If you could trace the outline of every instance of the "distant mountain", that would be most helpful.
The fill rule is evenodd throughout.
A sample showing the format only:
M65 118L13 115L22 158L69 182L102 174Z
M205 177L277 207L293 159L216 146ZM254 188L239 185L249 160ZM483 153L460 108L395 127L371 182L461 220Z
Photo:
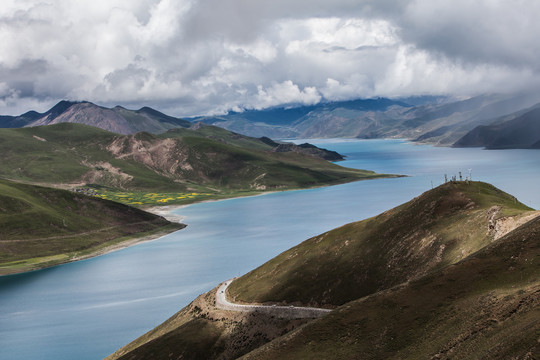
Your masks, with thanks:
M191 129L179 128L157 135L144 132L128 135L120 135L86 125L71 123L61 123L53 125L0 130L0 150L2 157L0 164L0 177L27 182L60 185L67 187L90 185L123 191L157 191L176 192L197 189L214 194L229 194L234 191L257 191L311 187L319 185L340 183L382 176L373 172L344 168L322 159L333 153L320 149L293 145L288 149L277 150L280 145L264 139L251 138L216 127L197 125Z
M487 183L462 181L444 184L406 203L372 218L346 225L309 239L272 259L258 268L232 282L228 289L227 298L234 303L291 306L320 306L335 310L320 318L310 321L259 312L243 313L215 308L216 289L202 295L161 325L122 348L106 359L178 358L187 359L415 359L451 358L468 359L527 358L527 354L538 353L538 313L540 277L540 215L514 198Z
M62 123L66 122L84 124L100 128L109 131L121 134L132 134L141 131L145 131L153 133L162 133L172 128L181 127L188 127L192 124L185 120L169 116L148 107L144 107L138 110L130 110L117 106L111 109L99 106L89 102L81 102L61 101L45 113L39 113L31 111L19 116L4 116L0 117L0 127L11 128L30 126L28 127Z
M226 115L218 116L197 117L189 119L191 121L200 121L251 136L260 137L264 136L272 138L288 138L317 137L302 133L300 123L320 113L344 110L355 114L369 112L378 112L385 111L394 106L407 108L412 106L401 101L382 98L376 99L365 99L337 102L322 103L315 105L290 108L275 108L260 110L250 110L243 112L232 112ZM331 133L320 137L336 137ZM350 135L346 137L354 137Z
M290 109L279 108L257 111L248 111L241 113L231 113L221 116L201 117L190 120L201 121L251 136L277 138L405 138L416 141L442 145L451 145L476 126L490 124L494 118L527 108L539 101L540 96L536 94L502 95L481 95L464 100L450 102L444 101L437 97L422 97L405 99L400 101L381 98L327 103ZM408 104L407 100L416 105Z
M512 114L508 116L497 119L490 125L477 126L456 142L453 147L484 147L490 149L529 148L539 148L540 142L540 103L533 108Z

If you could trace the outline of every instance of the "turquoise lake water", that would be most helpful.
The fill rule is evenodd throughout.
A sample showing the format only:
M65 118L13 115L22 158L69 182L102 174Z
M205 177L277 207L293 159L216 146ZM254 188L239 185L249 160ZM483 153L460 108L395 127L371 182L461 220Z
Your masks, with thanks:
M175 211L185 217L187 228L155 241L138 245L100 257L34 272L0 278L0 359L101 359L161 323L202 293L208 291L222 281L245 273L285 250L308 238L349 222L364 219L407 201L444 181L444 174L468 176L470 168L473 180L487 181L512 194L529 206L540 210L540 150L513 150L489 151L478 149L453 149L411 144L400 140L308 140L314 144L348 155L341 165L409 176L404 178L373 180L315 189L275 193L260 196L191 205Z

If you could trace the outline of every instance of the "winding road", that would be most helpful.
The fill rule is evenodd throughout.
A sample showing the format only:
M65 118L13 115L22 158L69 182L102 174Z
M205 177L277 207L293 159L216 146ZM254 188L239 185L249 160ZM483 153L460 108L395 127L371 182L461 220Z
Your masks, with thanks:
M264 313L276 316L275 317L296 319L303 318L317 318L325 315L333 310L310 307L285 306L269 305L251 305L235 304L228 301L226 297L226 293L227 287L231 284L234 279L230 279L221 284L216 293L216 307L220 309L225 310L244 312L257 312Z

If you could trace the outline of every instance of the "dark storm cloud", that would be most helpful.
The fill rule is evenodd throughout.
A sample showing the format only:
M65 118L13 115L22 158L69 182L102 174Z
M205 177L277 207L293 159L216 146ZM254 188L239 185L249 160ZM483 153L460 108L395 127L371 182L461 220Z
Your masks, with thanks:
M536 18L540 11L540 3L533 1L397 0L274 0L97 0L90 2L59 0L48 4L35 0L5 0L0 10L0 105L1 113L18 113L32 106L42 110L61 98L95 101L102 104L147 105L156 107L176 115L189 115L245 108L261 108L282 104L313 104L323 99L336 100L376 96L402 96L424 94L474 95L481 92L516 91L537 86L540 79L538 60L540 46L536 36L540 31Z

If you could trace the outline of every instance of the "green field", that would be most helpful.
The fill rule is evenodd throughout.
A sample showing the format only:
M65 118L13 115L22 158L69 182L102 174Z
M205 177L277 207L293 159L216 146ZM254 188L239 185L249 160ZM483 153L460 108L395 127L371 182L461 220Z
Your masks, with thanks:
M214 198L215 194L209 193L158 193L136 192L124 192L102 191L97 191L95 196L100 198L130 205L140 206L157 205L173 205L186 204L188 203L202 201Z

